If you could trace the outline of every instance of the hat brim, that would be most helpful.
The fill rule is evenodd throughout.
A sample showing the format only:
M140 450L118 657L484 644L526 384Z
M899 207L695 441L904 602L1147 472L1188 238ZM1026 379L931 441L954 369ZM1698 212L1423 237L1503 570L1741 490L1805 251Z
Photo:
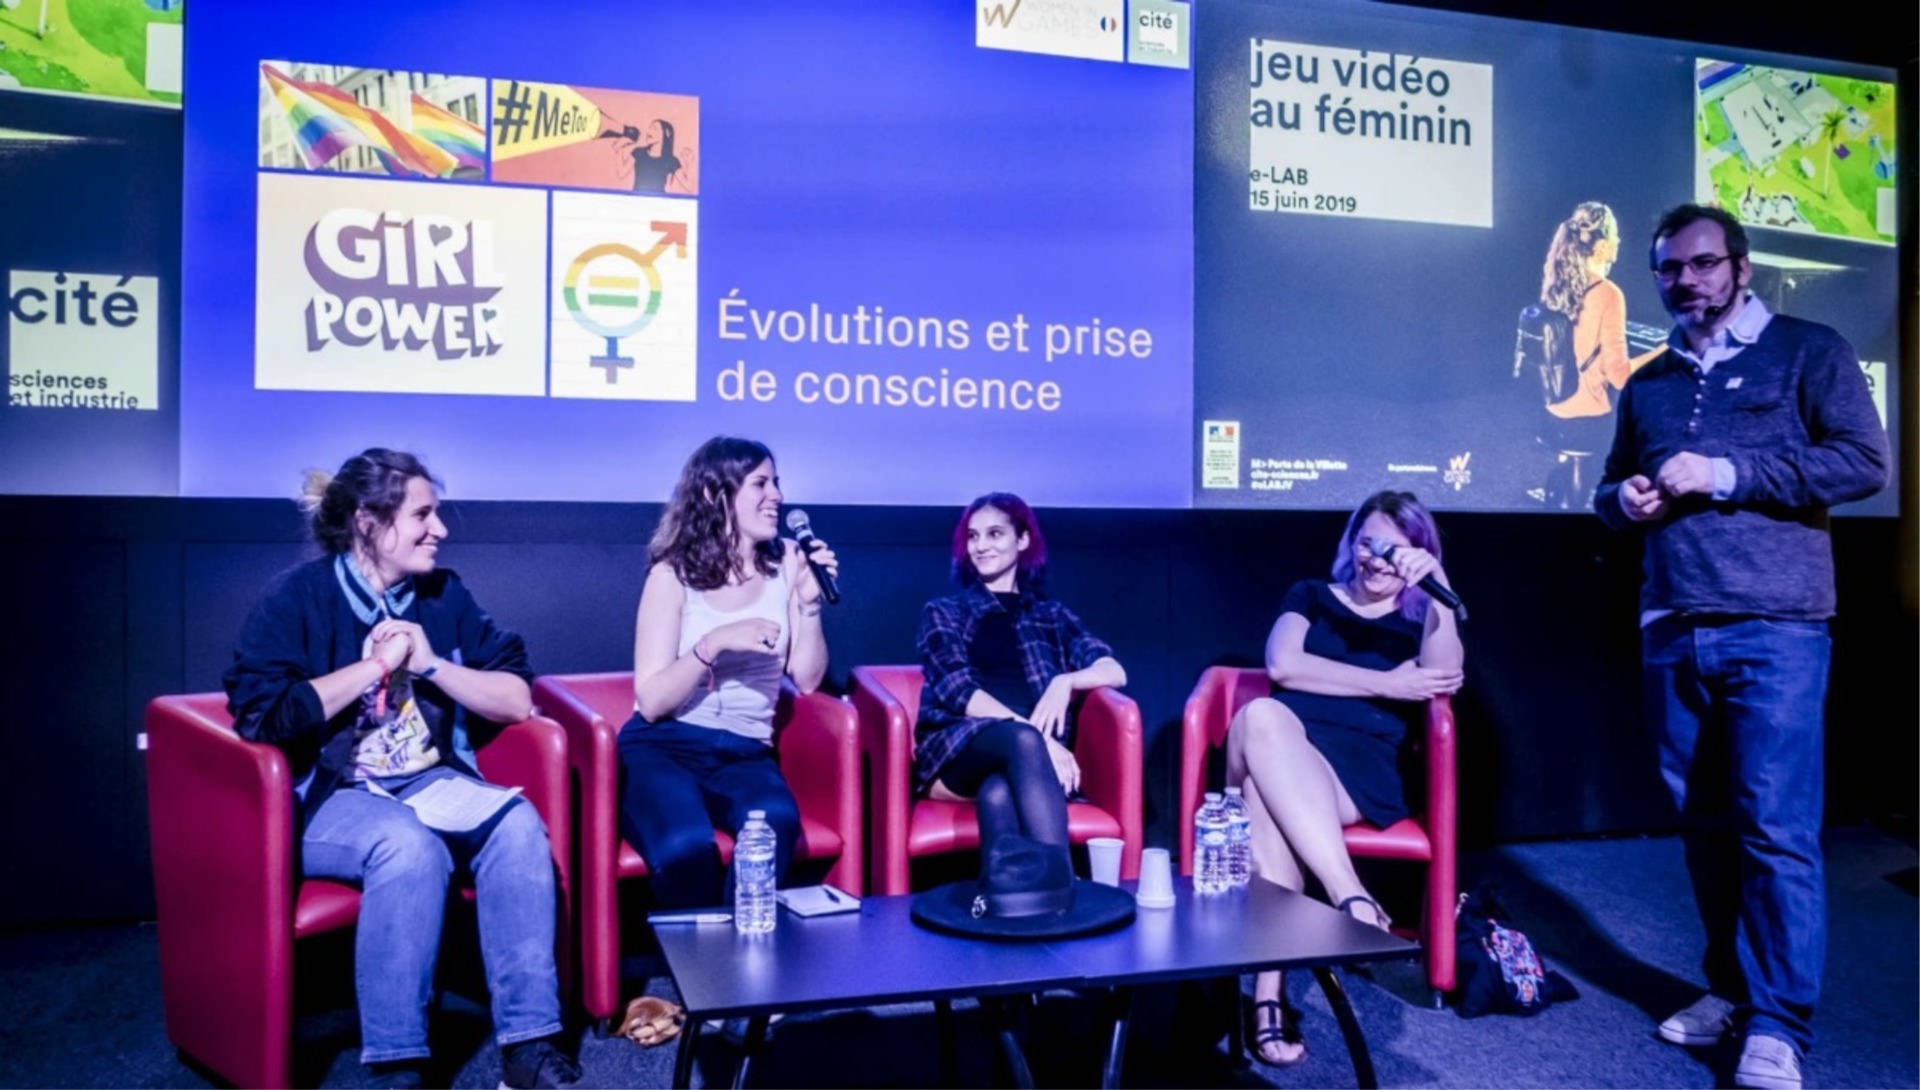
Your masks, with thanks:
M1075 879L1073 905L1066 913L1021 917L973 916L970 908L982 884L976 880L955 882L914 896L910 913L916 922L934 929L967 937L1014 940L1058 938L1111 930L1133 920L1135 913L1135 898L1124 890L1083 879Z

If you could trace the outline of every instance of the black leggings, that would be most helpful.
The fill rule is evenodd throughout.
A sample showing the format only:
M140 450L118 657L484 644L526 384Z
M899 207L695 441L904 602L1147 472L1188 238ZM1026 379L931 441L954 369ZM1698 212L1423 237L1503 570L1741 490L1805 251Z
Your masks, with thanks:
M1055 772L1046 740L1037 728L1017 720L998 720L980 729L940 772L940 781L957 795L973 795L977 805L983 850L1002 834L1019 834L1041 843L1064 847L1069 844L1066 803L1063 786Z

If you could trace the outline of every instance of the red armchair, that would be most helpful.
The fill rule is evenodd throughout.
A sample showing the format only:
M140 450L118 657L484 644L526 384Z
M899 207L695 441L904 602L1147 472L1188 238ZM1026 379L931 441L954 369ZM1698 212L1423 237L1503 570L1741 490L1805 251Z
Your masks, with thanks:
M872 886L876 894L908 893L912 858L980 848L980 833L973 803L912 798L913 731L925 675L919 666L862 666L852 669L852 701L859 720L861 757L871 778L869 808L873 862ZM1131 699L1108 687L1086 693L1078 711L1075 755L1082 772L1082 792L1091 802L1068 805L1069 834L1074 844L1100 836L1123 838L1122 879L1137 878L1143 842L1143 733L1138 707Z
M284 1087L292 1084L291 1051L295 994L294 943L300 939L349 927L356 922L361 893L352 886L299 876L292 783L285 755L273 746L248 742L235 734L222 692L159 697L147 706L149 800L164 1014L168 1036L181 1051L239 1087ZM491 781L521 787L546 824L556 865L559 906L557 956L568 948L571 840L565 735L556 723L536 717L506 728L477 754L481 772Z
M583 1009L594 1019L607 1020L621 1012L619 882L648 875L648 864L620 835L618 824L619 782L618 733L633 711L635 697L632 672L543 676L534 683L535 706L558 721L566 732L577 790L579 976ZM826 880L856 895L863 893L864 840L860 814L858 748L852 710L842 700L820 693L801 695L788 684L783 690L775 718L777 758L801 811L801 842L795 846L794 860L835 860ZM715 830L723 861L731 860L734 839L727 831Z
M1456 983L1454 931L1457 870L1456 742L1451 701L1443 697L1430 700L1423 744L1428 781L1426 814L1399 821L1384 830L1363 824L1345 827L1344 839L1351 856L1409 861L1426 865L1428 871L1421 938L1427 950L1428 980L1437 994L1452 990ZM1191 876L1195 859L1191 816L1198 810L1204 793L1209 751L1224 744L1231 719L1248 701L1270 694L1270 681L1263 670L1217 666L1206 669L1187 701L1183 720L1180 797L1180 862L1182 873Z

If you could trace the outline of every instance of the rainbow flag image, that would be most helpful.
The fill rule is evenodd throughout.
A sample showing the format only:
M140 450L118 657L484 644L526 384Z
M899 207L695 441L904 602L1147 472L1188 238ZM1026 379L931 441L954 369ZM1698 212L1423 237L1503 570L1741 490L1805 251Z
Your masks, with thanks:
M412 131L454 157L459 167L484 170L487 147L486 133L476 125L414 93L411 97Z
M309 167L318 170L350 146L364 146L372 150L390 175L445 178L462 165L462 159L426 137L403 129L379 111L363 106L348 94L324 82L295 80L268 63L261 66L262 72L295 137L295 142ZM484 135L477 145L484 151Z

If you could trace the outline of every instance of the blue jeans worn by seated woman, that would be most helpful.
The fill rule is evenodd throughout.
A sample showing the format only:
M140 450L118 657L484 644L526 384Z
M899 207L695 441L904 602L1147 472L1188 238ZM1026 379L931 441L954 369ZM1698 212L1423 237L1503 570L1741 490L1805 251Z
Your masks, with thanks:
M771 745L727 731L671 720L652 724L636 714L624 725L618 739L621 777L620 832L648 864L655 904L666 910L724 905L730 893L714 836L715 828L737 834L751 810L763 810L776 835L776 884L783 881L800 834L799 807L780 771Z
M362 1061L370 1064L429 1057L428 1011L450 882L458 866L470 870L474 881L479 933L497 1042L501 1047L558 1034L562 1028L556 965L554 864L544 824L530 802L517 799L471 834L441 833L424 826L406 804L356 787L343 787L326 797L302 835L302 871L305 876L358 884L363 893L355 941L355 983L362 1034Z
M1747 1031L1788 1040L1804 1055L1814 1040L1809 1024L1819 992L1826 951L1825 887L1820 839L1824 781L1824 709L1832 647L1826 622L1670 615L1651 622L1643 632L1646 709L1660 747L1661 772L1683 817L1687 864L1707 937L1705 971L1712 993L1751 1009Z

